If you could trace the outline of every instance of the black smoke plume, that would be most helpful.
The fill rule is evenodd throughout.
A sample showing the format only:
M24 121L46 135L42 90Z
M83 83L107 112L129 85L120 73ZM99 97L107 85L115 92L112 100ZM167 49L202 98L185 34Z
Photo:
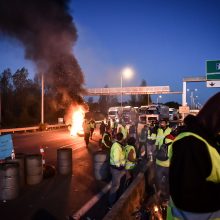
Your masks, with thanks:
M0 32L15 38L19 40L23 45L25 49L25 58L33 61L37 66L39 73L44 73L45 81L60 104L65 104L62 106L67 106L73 100L80 102L81 100L81 95L85 92L83 87L84 81L83 74L79 65L72 52L72 49L77 39L77 31L73 21L73 19L69 12L68 4L69 0L0 0Z

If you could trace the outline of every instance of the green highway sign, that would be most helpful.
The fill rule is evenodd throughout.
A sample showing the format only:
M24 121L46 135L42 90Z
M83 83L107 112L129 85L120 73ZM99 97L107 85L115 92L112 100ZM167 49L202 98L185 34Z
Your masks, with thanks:
M220 80L220 60L214 60L210 61L206 61L206 76L207 80Z

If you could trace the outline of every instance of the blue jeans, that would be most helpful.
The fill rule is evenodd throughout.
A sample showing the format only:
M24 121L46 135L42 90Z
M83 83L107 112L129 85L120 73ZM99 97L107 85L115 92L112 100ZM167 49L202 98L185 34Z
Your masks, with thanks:
M124 184L122 180L123 179L125 178L125 174L126 174L125 170L118 170L111 167L110 166L110 170L112 177L112 184L109 194L109 205L112 206L113 206L113 205L120 196L122 193L123 192L119 192L120 187L123 191L124 187Z

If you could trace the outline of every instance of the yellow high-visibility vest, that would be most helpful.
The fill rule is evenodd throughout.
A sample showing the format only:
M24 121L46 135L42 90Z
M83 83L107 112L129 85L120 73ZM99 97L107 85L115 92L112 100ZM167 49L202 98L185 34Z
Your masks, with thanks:
M125 154L123 150L121 145L117 142L116 142L112 145L110 153L110 164L117 167L120 167L125 165Z

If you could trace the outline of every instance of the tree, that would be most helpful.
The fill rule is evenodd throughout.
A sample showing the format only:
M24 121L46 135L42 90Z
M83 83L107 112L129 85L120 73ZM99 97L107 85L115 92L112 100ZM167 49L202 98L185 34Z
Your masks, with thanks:
M138 95L138 103L140 106L143 105L148 105L152 103L152 102L151 98L149 94L145 94L147 95ZM146 87L147 85L147 84L146 80L143 79L140 85L142 87Z
M164 104L170 108L180 109L179 108L179 106L181 106L179 103L171 101L172 102L168 102Z

